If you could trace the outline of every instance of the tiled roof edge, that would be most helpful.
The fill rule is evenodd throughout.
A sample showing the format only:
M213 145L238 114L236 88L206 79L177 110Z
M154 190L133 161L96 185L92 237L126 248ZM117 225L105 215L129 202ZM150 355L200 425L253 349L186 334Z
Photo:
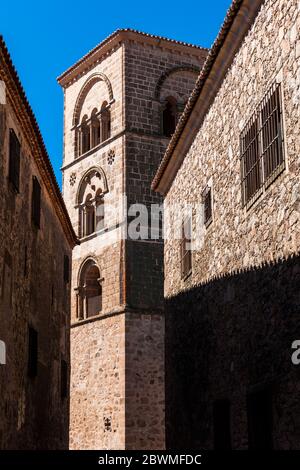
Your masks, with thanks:
M166 41L175 45L180 45L193 48L199 50L208 51L208 49L200 46L181 41L176 40L161 36L147 33L137 30L129 28L120 28L112 33L86 54L78 61L70 67L57 78L57 81L60 83L64 81L68 74L69 74L77 68L82 64L89 58L98 50L105 45L114 39L118 34L127 32L132 33L148 38Z
M39 169L44 176L43 181L46 187L60 221L69 241L72 246L79 243L72 226L63 198L54 173L53 168L42 137L38 123L27 98L15 67L13 63L5 42L3 36L0 34L0 76L3 74L2 78L11 96L15 95L19 97L23 109L19 111L26 114L26 124L31 127L31 135L34 136L31 142L33 147L37 146L37 150L34 154Z

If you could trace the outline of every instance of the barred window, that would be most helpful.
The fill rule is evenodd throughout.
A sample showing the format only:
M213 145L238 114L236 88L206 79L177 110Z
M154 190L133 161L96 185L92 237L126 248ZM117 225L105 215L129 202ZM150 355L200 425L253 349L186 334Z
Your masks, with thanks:
M211 187L207 186L206 187L202 193L202 201L204 208L204 223L206 227L208 227L212 221L212 191Z
M241 162L242 186L242 196L243 206L250 207L260 195L277 177L285 168L283 140L282 105L281 98L281 88L280 84L274 84L266 95L256 111L251 117L241 134L240 140Z
M13 129L9 129L9 179L13 186L18 193L19 190L20 165L20 144L18 139Z
M190 247L191 241L191 218L189 218L182 224L182 228L181 247L180 246L181 254L181 277L184 279L191 273L192 269L192 260L191 245Z

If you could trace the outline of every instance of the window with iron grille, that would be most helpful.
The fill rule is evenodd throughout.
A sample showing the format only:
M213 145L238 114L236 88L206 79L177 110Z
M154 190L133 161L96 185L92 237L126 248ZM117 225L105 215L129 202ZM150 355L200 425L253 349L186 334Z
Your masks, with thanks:
M204 190L202 194L202 201L204 209L204 223L206 227L208 227L212 221L212 191L211 187L207 186Z
M37 375L38 359L38 334L36 330L32 327L30 326L28 330L28 373L29 377L34 377Z
M272 450L273 446L273 417L272 390L268 386L247 395L247 407L248 429L248 441L250 450Z
M188 218L182 225L182 230L181 245L180 250L181 248L181 277L184 279L191 273L192 269L192 264L191 241L191 218Z
M41 198L41 187L37 178L34 175L33 179L32 194L32 219L36 227L40 228L40 218Z
M226 399L214 401L213 408L213 414L214 446L214 450L231 450L231 434L230 411L230 400Z
M282 112L281 89L280 84L274 84L268 92L255 112L251 117L241 134L240 141L242 185L242 196L243 206L250 207L260 195L276 178L284 169L285 165L283 140L283 125Z
M20 144L18 139L13 129L9 129L9 179L12 184L14 188L18 193L19 187L20 165Z

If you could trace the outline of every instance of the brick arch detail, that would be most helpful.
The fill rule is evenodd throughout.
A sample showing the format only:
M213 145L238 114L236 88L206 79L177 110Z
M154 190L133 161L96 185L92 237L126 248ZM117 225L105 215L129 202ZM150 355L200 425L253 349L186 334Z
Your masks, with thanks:
M85 98L88 93L95 84L100 81L104 81L108 89L109 101L112 102L114 98L113 97L113 92L111 83L108 77L104 73L98 72L91 75L86 81L82 87L77 98L75 105L73 117L72 125L75 126L79 123L79 118L80 114L83 104Z
M164 72L159 79L156 85L154 96L154 100L159 100L161 89L166 79L171 75L175 73L184 72L190 72L194 73L198 75L200 73L200 69L198 67L190 65L191 66L180 66L174 67Z

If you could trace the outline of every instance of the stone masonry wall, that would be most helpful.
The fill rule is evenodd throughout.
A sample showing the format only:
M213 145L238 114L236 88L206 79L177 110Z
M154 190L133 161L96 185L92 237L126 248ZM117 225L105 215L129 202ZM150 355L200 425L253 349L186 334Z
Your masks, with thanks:
M165 412L164 379L165 372L164 365L164 316L154 311L153 315L148 312L144 314L133 312L126 313L125 322L125 342L126 346L125 365L126 369L125 386L125 409L126 427L125 448L129 450L142 449L165 449Z
M71 390L71 408L70 412L71 424L70 449L125 449L125 443L125 318L122 314L108 317L81 325L73 326L71 338L72 373Z
M74 132L72 122L76 101L82 88L91 75L101 73L108 77L113 93L114 102L111 107L112 136L116 135L122 129L123 123L122 82L123 84L123 69L122 65L123 49L121 45L107 57L106 55L101 62L94 66L92 70L88 70L69 86L64 91L65 95L64 104L64 166L73 162L74 164L75 150L75 145ZM95 84L87 95L81 116L87 111L91 111L95 107L99 110L104 101L110 102L108 87L104 85L104 81L100 81ZM92 101L97 90L96 100ZM68 196L66 193L66 198L68 201Z
M126 126L128 130L140 132L144 134L148 134L161 136L161 107L164 99L168 96L178 97L181 104L184 104L194 86L198 73L202 66L206 57L207 52L205 49L189 48L183 53L177 52L176 49L165 49L159 46L155 47L150 45L130 42L125 43L125 60L126 82L125 86L126 102ZM190 71L194 69L194 73ZM181 94L179 91L181 87Z
M164 320L162 316L163 292L163 246L161 241L146 241L120 240L126 233L125 211L134 203L144 204L150 209L152 203L162 203L161 198L150 189L151 181L168 142L161 132L161 119L162 103L168 94L168 83L176 88L176 96L183 105L191 91L197 76L195 69L200 69L207 51L186 47L186 54L148 45L142 42L124 41L121 45L84 72L65 89L65 145L63 175L64 197L75 231L78 232L79 213L76 204L76 197L82 178L88 169L94 166L100 166L107 178L108 190L104 197L105 209L105 230L86 237L73 251L72 287L77 288L80 268L87 257L92 257L99 265L102 289L102 309L97 317L76 324L76 295L72 290L72 318L71 341L72 366L71 389L71 421L70 446L75 449L163 448L165 444L164 435L164 383L163 379L164 357ZM110 81L114 100L111 106L112 133L109 139L79 158L75 158L73 119L74 110L80 91L89 78L98 73L104 73ZM85 97L80 118L107 99L107 88L102 80L92 87ZM111 429L106 429L103 422L107 418L111 419ZM110 159L110 151L114 151L114 159ZM120 199L124 194L127 198L127 202ZM164 73L174 72L162 79ZM178 66L190 68L179 70Z
M291 342L299 337L297 322L297 311L299 304L297 284L298 257L288 263L287 258L299 251L299 129L300 11L298 1L268 0L264 4L238 52L210 109L165 199L165 207L171 209L176 203L195 202L201 203L201 194L208 182L212 182L213 198L213 223L204 232L203 245L192 253L192 274L187 280L181 280L180 261L180 240L165 240L165 294L167 298L166 329L167 395L168 409L167 442L172 448L182 436L182 445L213 447L212 410L213 402L221 397L231 399L232 442L233 448L244 448L248 445L247 434L246 395L255 386L271 382L273 389L273 443L276 448L299 448L299 408L298 397L299 382L290 358ZM281 82L283 98L286 169L269 187L249 210L242 208L239 137L242 129L274 81ZM183 339L189 338L188 345Z
M207 184L212 178L214 220L205 233L203 246L193 254L193 276L186 281L180 279L179 242L165 242L165 261L166 273L165 294L169 296L216 275L247 267L295 252L299 245L298 219L299 177L300 168L298 163L299 145L298 135L300 126L298 117L299 95L299 84L298 79L300 60L298 53L300 12L296 1L278 1L266 1L238 53L181 167L165 200L166 207L170 207L177 202L200 202L200 195ZM249 211L242 207L241 192L239 136L245 124L272 84L276 79L281 81L283 96L285 140L287 169L268 189Z
M126 303L134 310L126 314L126 449L163 449L165 445L164 411L165 407L164 372L164 317L162 313L163 305L163 247L162 240L152 241L150 231L148 240L126 240ZM197 75L196 70L200 70L207 51L191 48L183 53L138 43L125 42L125 108L126 138L126 190L128 209L133 204L143 204L147 208L149 222L152 204L162 205L162 198L151 189L151 182L168 143L169 139L163 136L162 127L162 112L166 97L173 96L182 108L194 86Z
M0 415L0 449L68 449L69 405L69 397L61 398L61 360L64 359L69 365L70 284L64 282L64 255L68 255L71 262L71 250L46 189L41 179L29 145L9 101L0 108L0 288L0 337L6 343L7 353L7 364L0 367L0 388L1 392ZM21 144L20 188L17 194L8 179L9 127L14 129ZM37 376L33 378L28 377L28 326L33 326L38 333L38 361ZM31 212L32 175L38 176L41 186L41 215L40 230L33 226ZM10 256L11 262L11 282L5 265Z
M299 449L300 435L300 404L299 393L300 387L298 367L292 364L291 357L293 352L291 345L295 339L299 339L300 331L298 316L300 305L299 286L300 261L299 256L246 270L197 286L168 299L166 305L166 435L167 449L214 449L213 405L218 400L228 400L230 405L230 423L231 445L233 449L249 449L247 399L251 393L268 388L271 393L272 425L272 440L274 449Z
M72 306L71 359L72 363L71 378L70 447L74 449L121 449L125 447L124 372L124 319L122 314L110 315L121 309L123 291L122 268L123 249L121 240L123 219L122 198L124 191L123 175L124 157L124 138L121 134L123 123L122 98L122 83L123 79L122 62L122 47L119 48L65 89L65 155L63 173L64 198L75 230L79 236L79 211L76 205L76 199L84 175L91 167L101 167L107 180L108 192L104 195L105 228L99 233L95 233L85 238L73 251L72 278ZM75 139L72 123L75 103L82 88L89 78L98 72L106 75L111 83L114 101L111 105L111 138L75 160ZM102 309L99 316L92 320L85 320L78 325L76 315L76 294L74 290L79 284L79 276L80 268L89 256L96 261L100 271L102 292ZM94 107L100 108L104 100L109 102L108 89L104 81L99 81L90 89L83 102L81 117L85 112L89 115Z

